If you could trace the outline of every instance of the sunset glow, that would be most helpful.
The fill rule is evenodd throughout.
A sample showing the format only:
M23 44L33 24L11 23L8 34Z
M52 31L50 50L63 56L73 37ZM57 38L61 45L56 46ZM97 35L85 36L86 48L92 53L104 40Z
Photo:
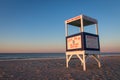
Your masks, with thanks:
M28 52L43 53L52 52L50 53L59 52L65 52L66 47L65 36L65 28L64 21L78 15L83 14L87 15L94 18L98 20L98 22L100 41L101 51L104 52L120 52L120 36L119 38L120 30L119 24L120 25L119 19L120 17L120 13L119 6L120 8L119 2L111 0L110 2L102 0L100 1L96 0L92 2L93 1L83 1L85 0L77 1L79 0L75 1L74 0L67 2L69 1L57 0L30 0L4 0L6 1L2 0L0 2L0 53L21 53Z

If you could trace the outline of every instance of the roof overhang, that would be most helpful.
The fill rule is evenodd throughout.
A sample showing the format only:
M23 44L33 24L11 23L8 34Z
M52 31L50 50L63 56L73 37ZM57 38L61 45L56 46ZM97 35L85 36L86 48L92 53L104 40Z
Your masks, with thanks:
M81 19L83 19L83 26L94 25L92 24L97 24L97 20L87 16L83 15L79 15L79 16L74 17L67 20L64 22L67 24L79 27L81 27Z

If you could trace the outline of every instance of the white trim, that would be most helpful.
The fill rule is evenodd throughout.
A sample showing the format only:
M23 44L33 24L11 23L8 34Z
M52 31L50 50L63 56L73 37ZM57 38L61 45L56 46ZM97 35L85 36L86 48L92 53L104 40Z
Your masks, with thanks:
M98 36L98 24L95 24L96 29L96 33Z
M97 61L99 69L101 67L100 58L99 60L100 56L99 58L100 52L101 51L94 51L84 50L82 51L66 51L66 65L67 69L69 65L68 66L70 59L71 61L72 56L75 55L78 57L81 62L82 66L83 66L83 70L86 71L86 60L88 56L91 56Z
M81 28L81 32L84 32L84 28L83 21L83 16L81 14L81 21L80 19L81 23L81 27L79 28Z
M65 36L68 36L68 26L65 22L65 32L66 32Z

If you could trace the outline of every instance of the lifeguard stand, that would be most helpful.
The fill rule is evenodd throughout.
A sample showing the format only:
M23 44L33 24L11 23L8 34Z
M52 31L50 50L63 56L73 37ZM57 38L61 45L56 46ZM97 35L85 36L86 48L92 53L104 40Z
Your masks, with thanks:
M87 16L83 15L78 15L80 16L77 16L73 18L66 20L65 23L66 39L66 65L67 69L68 67L69 62L73 55L75 55L80 59L81 63L83 66L83 70L86 71L86 60L88 56L92 56L97 62L99 67L101 67L99 56L100 54L100 45L99 41L98 28L98 24L97 20ZM80 28L80 33L74 34L72 35L68 35L68 26L70 25ZM95 34L84 32L84 27L87 26L92 25L94 24L96 28L96 34Z

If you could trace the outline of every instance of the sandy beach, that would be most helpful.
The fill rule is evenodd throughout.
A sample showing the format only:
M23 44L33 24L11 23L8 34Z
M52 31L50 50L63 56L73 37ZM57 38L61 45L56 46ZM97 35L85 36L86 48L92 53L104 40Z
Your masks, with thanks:
M84 71L83 72L82 67L78 59L72 59L69 64L69 68L66 68L65 65L65 59L38 59L32 60L34 59L24 60L18 60L4 61L0 61L0 80L119 80L120 78L120 56L105 56L100 58L101 59L102 67L100 68L98 68L97 63L93 59L89 58L87 62L87 71Z

